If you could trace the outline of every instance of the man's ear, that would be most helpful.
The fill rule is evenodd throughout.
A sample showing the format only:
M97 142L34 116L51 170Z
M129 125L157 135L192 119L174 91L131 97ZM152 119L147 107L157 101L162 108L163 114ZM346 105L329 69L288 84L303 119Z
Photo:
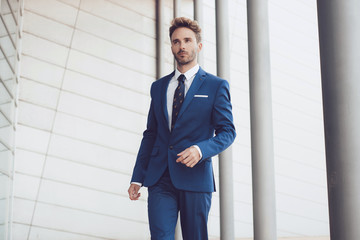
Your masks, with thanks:
M202 42L198 43L198 53L201 51L202 47L202 43L200 43Z

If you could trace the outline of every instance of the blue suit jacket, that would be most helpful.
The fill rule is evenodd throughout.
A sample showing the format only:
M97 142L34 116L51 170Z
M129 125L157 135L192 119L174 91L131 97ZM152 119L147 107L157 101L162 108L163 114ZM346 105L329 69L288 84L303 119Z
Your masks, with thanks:
M211 158L223 151L232 144L236 135L233 123L232 108L230 100L229 86L227 81L205 72L200 68L193 81L187 93L174 127L173 131L169 130L169 122L167 110L167 88L170 81L174 74L174 72L154 82L151 88L151 103L148 116L147 127L143 134L143 138L140 147L134 168L131 182L140 182L146 187L154 185L160 178L168 166L173 185L178 189L189 191L202 192L211 192L215 191L215 185ZM203 157L193 168L189 168L181 163L176 163L177 154L193 145L197 145L201 150Z

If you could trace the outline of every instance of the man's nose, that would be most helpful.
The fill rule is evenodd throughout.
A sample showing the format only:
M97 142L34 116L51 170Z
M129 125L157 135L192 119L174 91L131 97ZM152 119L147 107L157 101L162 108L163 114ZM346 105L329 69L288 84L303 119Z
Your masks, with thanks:
M185 48L185 43L184 42L180 42L180 48L183 49Z

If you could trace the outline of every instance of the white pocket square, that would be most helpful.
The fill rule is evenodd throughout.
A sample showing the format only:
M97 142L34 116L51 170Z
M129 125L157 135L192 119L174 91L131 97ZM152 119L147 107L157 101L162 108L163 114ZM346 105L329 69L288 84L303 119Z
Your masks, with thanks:
M194 95L194 97L207 98L209 96L207 95Z

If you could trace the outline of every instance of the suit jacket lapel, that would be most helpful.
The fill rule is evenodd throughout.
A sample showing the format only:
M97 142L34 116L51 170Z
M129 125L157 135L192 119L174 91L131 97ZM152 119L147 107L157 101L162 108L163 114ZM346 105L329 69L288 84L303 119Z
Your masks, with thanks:
M200 87L203 83L205 79L206 73L200 67L199 70L194 79L188 91L184 100L184 102L182 105L178 116L177 119L179 119L189 105L194 96L197 92Z
M167 128L168 130L169 128L169 123L167 107L167 91L170 80L171 80L175 73L175 71L168 75L164 81L162 88L161 94L162 102L161 102L163 109L164 116Z

